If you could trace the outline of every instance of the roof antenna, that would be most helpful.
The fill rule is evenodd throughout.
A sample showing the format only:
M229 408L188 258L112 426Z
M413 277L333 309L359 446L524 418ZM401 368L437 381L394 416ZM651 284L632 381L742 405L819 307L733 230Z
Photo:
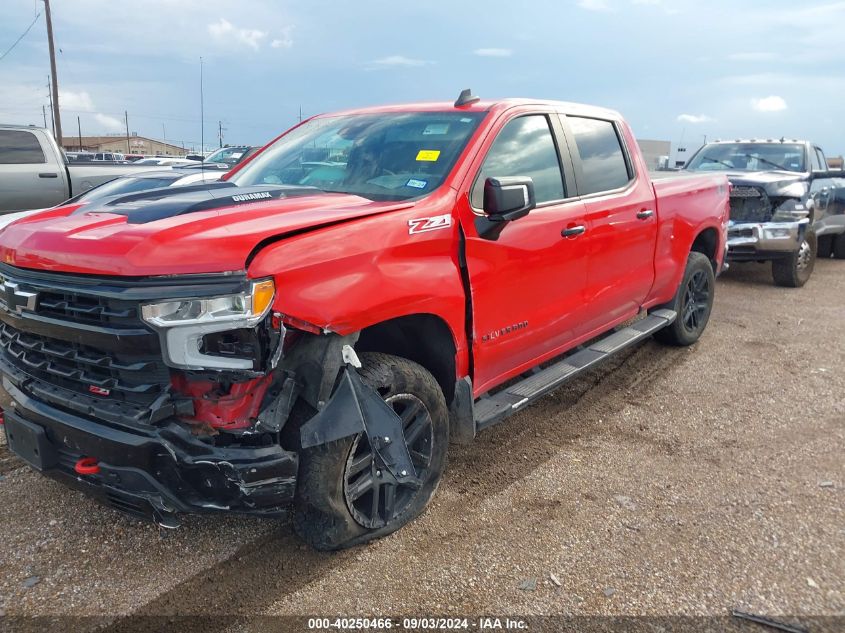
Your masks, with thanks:
M468 105L480 101L480 97L472 95L472 90L468 88L463 90L462 90L458 98L454 103L454 107L460 107Z

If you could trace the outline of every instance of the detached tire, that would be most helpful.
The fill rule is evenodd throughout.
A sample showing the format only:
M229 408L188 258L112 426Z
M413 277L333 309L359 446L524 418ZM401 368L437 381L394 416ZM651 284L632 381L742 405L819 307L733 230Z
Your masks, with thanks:
M832 237L832 253L834 258L839 260L845 259L845 234L840 234Z
M337 550L364 543L394 532L418 516L424 509L436 490L446 465L449 436L448 409L441 389L431 374L417 363L395 356L378 353L362 353L360 375L363 382L377 391L403 420L405 437L421 485L417 488L387 483L381 479L381 472L374 465L372 452L364 433L301 451L297 491L293 520L294 531L305 541L317 550Z
M676 346L688 346L696 342L706 328L712 310L715 286L715 275L710 261L704 254L697 252L690 252L683 277L673 301L660 307L671 309L678 314L673 323L655 333L654 338L664 344Z
M802 287L808 281L813 271L818 250L818 242L815 232L811 229L807 229L798 250L792 253L786 258L772 260L772 273L775 285L795 288Z

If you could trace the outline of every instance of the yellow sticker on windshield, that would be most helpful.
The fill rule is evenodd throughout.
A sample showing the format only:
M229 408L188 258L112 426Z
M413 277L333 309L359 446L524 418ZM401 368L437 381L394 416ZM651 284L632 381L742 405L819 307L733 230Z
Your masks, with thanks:
M438 160L440 154L440 150L420 150L416 157L416 161L423 161L434 162Z

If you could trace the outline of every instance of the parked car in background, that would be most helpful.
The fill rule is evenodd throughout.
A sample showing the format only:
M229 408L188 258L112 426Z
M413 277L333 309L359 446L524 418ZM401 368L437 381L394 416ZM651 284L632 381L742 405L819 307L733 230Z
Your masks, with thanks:
M11 290L0 307L0 393L9 448L33 466L122 510L174 528L181 512L234 512L266 517L284 516L292 503L294 530L315 547L337 550L396 531L424 511L444 472L449 441L465 442L600 362L653 335L667 344L687 346L698 340L708 323L726 238L729 182L720 174L651 179L630 127L618 113L597 107L533 100L479 101L466 93L456 102L374 108L315 117L282 136L213 189L153 190L78 207L69 204L19 221L0 231L0 272Z
M92 161L78 162L67 159L49 131L43 128L31 126L0 125L0 212L50 207L102 183L124 174L159 168L155 166L145 167L130 163L111 163Z
M93 160L96 161L124 162L126 159L124 153L110 152L99 152L94 154Z
M177 157L149 157L138 160L132 164L143 166L155 165L158 166L179 166L196 165L197 161L190 160Z
M224 164L230 168L245 160L261 148L254 146L231 146L221 148L209 155L203 162L210 163Z
M94 154L89 152L65 152L68 161L77 162L90 162L94 160Z
M800 287L810 278L817 256L845 258L845 173L829 170L822 148L812 142L795 140L753 140L719 141L706 144L689 160L685 168L686 172L726 174L731 183L731 221L728 233L728 262L771 261L773 278L777 286Z
M144 156L140 154L126 154L125 157L126 160L131 162L135 162L136 161L144 158Z

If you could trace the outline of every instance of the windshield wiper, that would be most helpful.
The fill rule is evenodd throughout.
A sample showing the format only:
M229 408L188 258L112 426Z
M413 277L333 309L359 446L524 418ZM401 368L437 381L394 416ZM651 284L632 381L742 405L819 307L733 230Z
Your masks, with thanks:
M718 159L707 156L703 156L702 159L705 160L709 160L707 161L718 163L727 167L730 169L734 169L734 166L729 163L726 162Z
M747 158L752 158L775 167L776 168L783 171L792 171L784 166L773 161L767 159L763 157L750 154L744 154L743 156Z

